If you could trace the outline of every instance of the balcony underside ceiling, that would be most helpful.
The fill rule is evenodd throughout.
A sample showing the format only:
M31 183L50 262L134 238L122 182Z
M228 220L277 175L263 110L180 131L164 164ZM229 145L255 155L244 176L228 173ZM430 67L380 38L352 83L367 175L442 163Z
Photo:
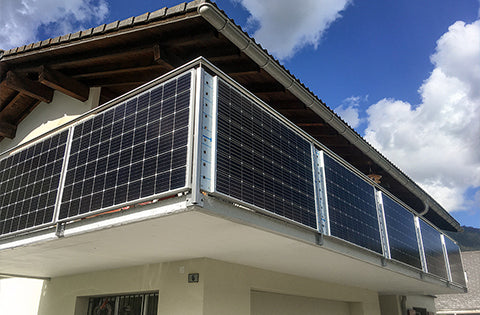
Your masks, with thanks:
M386 294L429 294L452 293L461 291L435 279L422 279L419 272L403 266L393 265L382 266L380 257L362 249L325 239L323 247L315 244L315 232L311 232L247 211L247 216L255 216L252 221L258 222L265 227L254 226L241 219L228 217L229 213L238 213L242 211L230 205L219 203L213 212L199 208L179 209L175 212L155 218L127 224L118 224L102 229L94 226L100 221L90 222L84 221L79 225L66 228L65 237L58 238L50 230L51 240L0 250L1 269L2 275L21 275L52 278L60 276L155 263L184 260L205 257L299 276L334 283L363 288ZM83 228L93 230L72 235L67 232ZM145 211L150 211L153 205L145 206ZM171 206L176 200L170 198ZM271 228L278 230L273 233Z
M6 55L0 61L0 141L4 138L13 138L19 123L41 102L50 102L55 89L82 101L88 96L88 87L101 87L101 103L106 102L151 80L199 56L204 57L323 144L365 174L373 172L382 176L381 185L417 212L422 212L425 207L423 201L409 190L309 108L238 48L195 11L191 11L146 24L141 24L107 33L52 45ZM428 211L426 218L443 230L454 230L450 222L434 211Z

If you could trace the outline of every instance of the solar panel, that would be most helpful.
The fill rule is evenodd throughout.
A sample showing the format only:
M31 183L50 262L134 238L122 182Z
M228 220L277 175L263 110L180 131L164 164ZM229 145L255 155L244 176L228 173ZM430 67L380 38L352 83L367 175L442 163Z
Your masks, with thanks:
M76 125L74 129L60 211L59 219L71 218L98 210L121 205L186 186L187 158L187 145L188 141L191 91L191 73L188 72L127 100Z
M427 266L428 272L443 278L447 280L447 274L440 235L438 231L422 220L420 220L420 229L421 231L424 250Z
M223 81L219 80L218 89L218 115L216 191L268 211L316 229L316 220L313 181L311 149L310 143L288 127L272 114L238 91Z
M385 194L382 194L383 204L387 229L391 258L402 262L422 270L422 268L420 256L415 226L414 215L398 203L393 200Z
M40 226L53 222L55 206L68 134L67 130L49 137L5 158L0 161L0 235L7 234L26 229Z
M381 241L377 214L374 187L332 158L324 153L325 175L327 197L331 235L335 236L352 243L379 253L383 253Z
M448 258L449 262L452 281L463 286L466 286L465 278L461 256L460 250L457 244L447 237L445 237L445 244L447 251Z

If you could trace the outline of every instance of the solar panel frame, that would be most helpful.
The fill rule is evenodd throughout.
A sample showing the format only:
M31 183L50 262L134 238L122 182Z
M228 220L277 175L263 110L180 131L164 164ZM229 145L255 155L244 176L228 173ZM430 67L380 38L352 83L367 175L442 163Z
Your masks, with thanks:
M325 171L326 203L328 207L330 235L338 238L357 246L361 247L377 254L384 255L378 219L375 191L375 187L362 178L352 170L336 159L323 152L323 166ZM342 180L348 182L356 181L358 184L355 191L348 192L349 194L348 198L342 198L337 195L343 187L350 187L347 185L341 185L337 183ZM357 205L359 202L363 203L368 207L364 209L360 209ZM364 200L358 196L362 192L369 200ZM354 224L350 221L357 221L355 228L351 226L346 226L345 224ZM362 224L362 228L365 233L361 234L357 224ZM373 220L373 224L366 222L367 218ZM346 211L351 210L353 207L356 211L348 213ZM355 238L356 235L361 235L361 238ZM369 189L371 194L366 194ZM340 174L342 171L347 173Z
M390 252L390 258L418 269L422 271L422 265L415 223L415 216L402 205L382 192L382 201L385 218L387 234ZM407 230L410 233L402 233ZM398 225L393 226L394 223Z
M262 102L258 100L247 91L235 84L219 78L218 82L229 88L232 93L236 93L239 98L231 98L231 123L239 128L238 130L248 129L252 135L258 134L260 125L269 124L271 130L277 130L279 135L282 130L305 142L306 146L304 151L308 153L308 164L306 160L301 164L310 166L309 172L302 175L310 178L311 187L304 187L303 194L307 190L307 198L299 198L293 193L287 190L285 196L291 197L290 206L297 202L302 209L311 209L301 214L301 220L295 220L293 214L289 217L289 209L281 213L268 208L276 203L281 204L280 198L274 196L274 200L269 200L259 191L263 188L256 188L253 182L255 176L261 177L262 173L242 167L241 173L235 174L228 173L228 177L235 176L242 178L238 181L229 181L234 190L245 192L247 198L235 196L226 191L221 190L219 182L219 141L222 136L219 132L219 124L221 89L217 88L217 106L215 114L216 120L214 140L216 151L213 164L215 168L215 174L213 184L214 190L213 194L267 214L317 231L317 217L315 205L313 182L313 164L311 143L290 125L291 124ZM232 158L228 164L232 162L251 165L262 157L258 154L261 150L258 146L260 142L270 142L272 148L278 148L279 152L288 152L292 154L298 154L276 137L263 137L258 141L240 136L239 133L231 133L228 142L236 144L229 147L234 155L243 157L242 152L250 152L252 156L245 156L247 162ZM242 125L242 110L239 102L248 102L247 106L256 114L251 117L249 126ZM280 154L275 154L271 151L271 162L277 165L281 165ZM258 122L259 117L265 117L266 121ZM278 169L283 170L289 168L285 166ZM259 198L263 198L263 202L258 203ZM245 181L249 186L243 185ZM249 150L243 149L244 145ZM295 177L292 182L296 182ZM265 181L265 185L270 184ZM307 204L309 200L311 204Z
M55 222L56 201L58 197L60 183L63 172L62 168L67 150L67 140L71 129L62 129L19 149L0 159L0 238L52 226Z
M441 237L442 234L429 224L422 219L419 219L419 223L421 232L423 248L426 262L427 268L428 273L444 279L448 280L447 266L444 257L443 246L441 241Z
M78 152L73 149L69 158L78 159L82 153L81 159L88 161L96 161L95 171L100 167L106 169L101 178L87 166L75 167L75 172L69 171L66 167L66 181L57 216L57 222L65 222L93 215L184 192L191 189L191 174L192 162L191 157L193 142L193 130L191 126L195 113L193 109L195 102L195 69L191 69L166 80L149 86L137 93L132 93L126 98L91 117L78 121L73 127L72 148L81 148ZM140 178L133 168L128 169L128 174L123 175L129 166L136 163L128 164L139 150L134 149L142 146L143 160L142 175L152 171L144 166L151 167L153 158L144 154L157 154L163 135L165 141L169 136L171 145L179 132L162 134L162 123L156 128L149 128L148 124L136 124L146 117L142 112L150 109L140 107L141 98L148 94L157 101L159 96L153 94L160 86L163 90L165 86L187 75L189 76L189 87L178 95L189 105L177 113L188 111L188 115L177 121L188 124L181 130L186 129L185 134L181 140L187 143L176 151L170 151L170 163L174 154L178 154L180 149L186 155L185 164L179 169L164 171L169 173L169 183L182 179L181 185L165 191L155 191L151 194L142 194L146 191L151 192L151 177L156 177L156 187L161 188L164 173L157 172L153 175ZM80 197L69 181L79 182L75 179L85 177L83 182L89 181L87 186L82 186L82 191L86 187L92 187L93 193L88 195L89 200ZM77 139L82 133L83 129L95 130L95 117L103 116L103 122L108 122L109 127L103 129L98 133L94 132L88 133L88 138ZM69 207L80 207L77 214L70 215L60 208L65 202L71 202ZM161 95L162 107L160 112L151 111L153 121L161 118L166 93ZM102 146L103 140L109 142L109 155L100 158L98 153L107 148ZM176 113L174 107L176 103L169 102L164 111L169 111L168 118ZM83 203L100 208L91 211L82 211ZM157 140L157 149L149 143ZM164 156L158 156L155 163L158 170L158 161ZM137 132L144 132L139 142ZM164 128L169 125L173 128L175 121L169 122ZM122 124L118 123L120 117L124 120ZM91 139L95 139L95 144L91 146ZM171 94L172 90L169 86L167 93ZM126 130L125 125L129 129L126 133L120 131ZM132 100L136 100L137 104L133 105ZM64 196L70 193L70 199ZM103 188L99 191L102 184L103 179ZM129 192L133 196L130 200ZM172 118L177 120L177 115ZM106 126L102 123L98 126ZM134 177L138 179L130 181ZM127 166L122 167L122 163Z
M448 237L444 235L445 246L447 253L450 270L451 277L451 281L464 287L466 286L466 283L464 271L462 258L459 246L452 240Z

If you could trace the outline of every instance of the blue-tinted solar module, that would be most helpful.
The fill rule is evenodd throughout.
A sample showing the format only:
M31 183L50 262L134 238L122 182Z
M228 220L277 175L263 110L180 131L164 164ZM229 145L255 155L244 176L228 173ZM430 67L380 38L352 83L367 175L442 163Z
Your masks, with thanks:
M75 126L60 210L59 219L69 218L106 208L131 202L143 198L184 187L186 183L187 145L188 140L191 90L191 74L188 73L155 87L89 119Z
M0 235L19 231L53 222L54 211L67 141L68 131L63 131L5 158L0 161Z
M465 276L462 263L460 250L457 244L456 244L451 240L447 237L445 237L445 242L450 268L452 278L452 282L454 282L466 287Z
M382 253L382 248L376 206L374 187L345 167L324 153L325 173L326 186L331 236L332 235L376 252Z
M447 280L447 275L446 266L443 253L442 245L440 237L440 233L435 229L426 223L422 220L420 220L420 227L425 255L427 266L428 272L443 278Z
M271 114L227 84L219 80L218 89L218 123L217 146L217 174L216 191L311 227L317 228L316 223L311 150L310 143L296 133Z
M400 261L417 268L422 270L422 268L414 220L414 215L402 206L384 194L382 196L389 244L390 248L391 258Z

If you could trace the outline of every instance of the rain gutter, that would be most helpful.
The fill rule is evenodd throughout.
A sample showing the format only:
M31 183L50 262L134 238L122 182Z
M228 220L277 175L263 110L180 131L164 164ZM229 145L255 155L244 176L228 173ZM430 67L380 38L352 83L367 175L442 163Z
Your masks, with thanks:
M377 164L417 197L425 203L425 209L421 212L417 214L420 216L425 215L430 207L455 229L460 232L462 229L459 223L431 197L370 145L359 135L348 126L324 104L301 84L270 56L263 50L257 44L213 4L206 2L200 4L197 8L197 12L223 35L227 38L256 63L259 67L267 72L308 107L322 118L347 140L354 145Z

